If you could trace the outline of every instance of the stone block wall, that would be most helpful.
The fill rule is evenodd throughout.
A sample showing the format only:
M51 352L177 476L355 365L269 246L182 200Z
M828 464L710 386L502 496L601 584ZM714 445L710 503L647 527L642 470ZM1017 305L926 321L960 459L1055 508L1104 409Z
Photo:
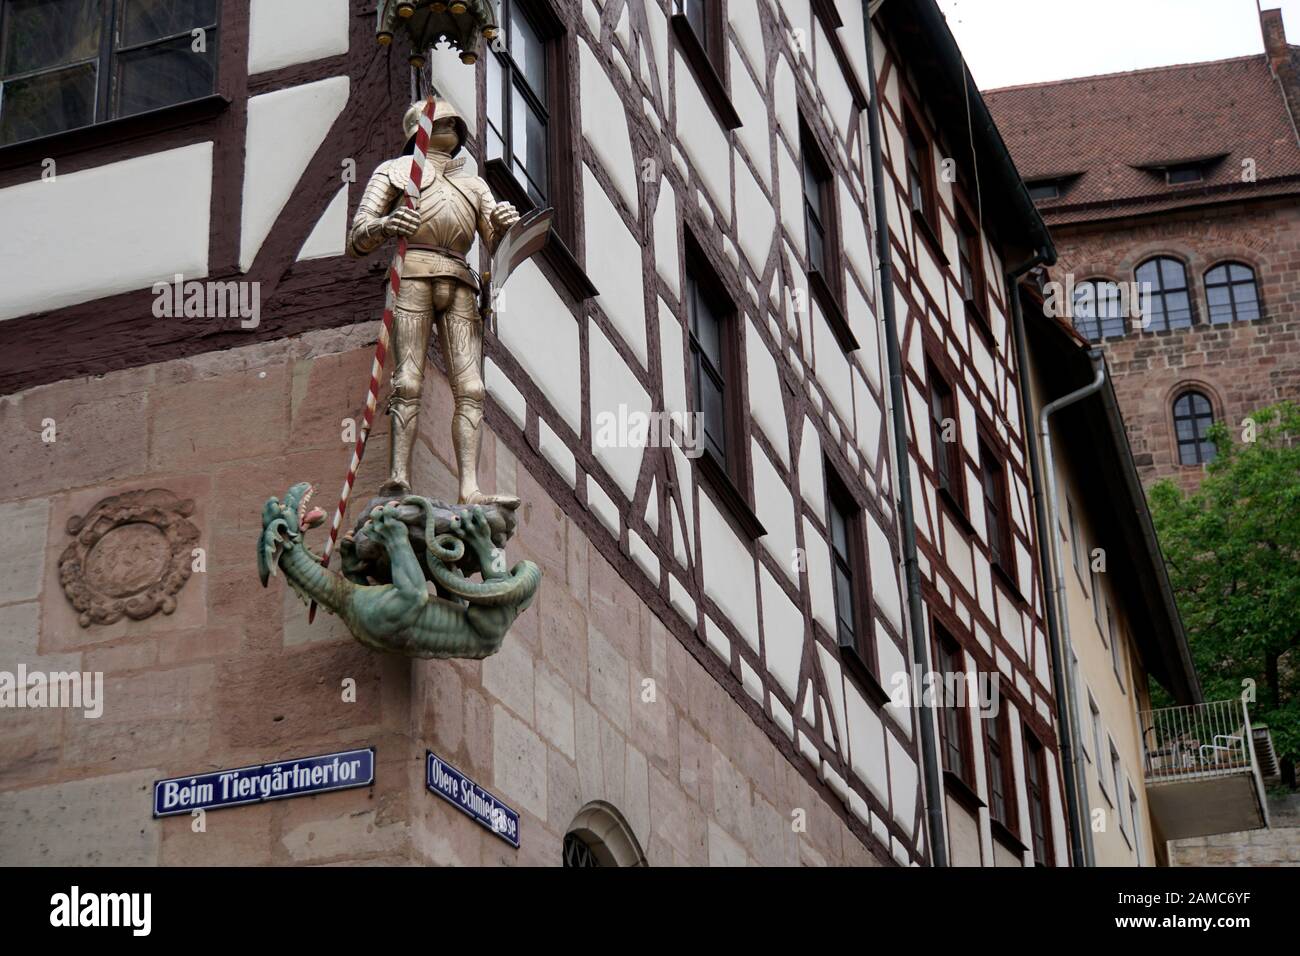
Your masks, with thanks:
M666 627L514 455L489 432L480 469L486 488L518 492L526 501L508 559L535 559L546 571L540 596L513 628L500 654L483 662L413 662L371 653L326 613L308 628L305 608L279 577L260 588L254 558L262 502L298 481L313 481L327 509L348 460L340 421L355 414L370 360L369 324L37 388L0 400L0 426L17 438L0 453L0 510L10 537L0 560L0 669L103 672L104 710L97 720L67 709L0 709L0 864L268 864L373 863L558 865L564 832L582 805L601 799L621 810L651 864L869 864L886 858L885 850L869 848L841 802L710 673L705 642L687 643ZM205 565L179 592L174 613L81 628L60 586L57 563L70 538L65 522L110 494L161 487L192 499ZM377 748L375 786L209 812L200 833L189 816L151 819L150 790L156 779L365 746ZM424 788L425 748L452 763L520 812L522 848L516 851ZM449 436L451 398L442 375L431 366L416 471L421 492L454 498ZM381 483L388 448L382 416L357 483L358 496ZM54 419L55 442L41 441L44 420ZM348 678L356 683L355 703L343 699Z
M1181 330L1132 332L1104 344L1138 470L1145 484L1168 477L1188 489L1198 484L1203 467L1179 465L1171 407L1179 391L1196 387L1210 398L1217 420L1226 420L1239 441L1242 420L1256 409L1280 400L1300 397L1300 207L1279 201L1150 218L1144 222L1084 228L1054 227L1060 259L1051 276L1060 282L1068 272L1079 282L1100 277L1131 283L1136 267L1152 255L1171 255L1184 261L1193 299L1193 327ZM1203 274L1215 265L1228 260L1244 262L1256 271L1263 316L1256 321L1209 325Z

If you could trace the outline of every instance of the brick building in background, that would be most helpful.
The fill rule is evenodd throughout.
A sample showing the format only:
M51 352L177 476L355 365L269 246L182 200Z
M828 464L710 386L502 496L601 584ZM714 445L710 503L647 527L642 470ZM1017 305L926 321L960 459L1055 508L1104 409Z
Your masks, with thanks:
M1103 342L1143 483L1166 477L1193 487L1215 449L1202 438L1211 421L1226 420L1235 429L1255 408L1300 395L1300 322L1294 311L1300 292L1300 154L1295 123L1300 97L1300 48L1287 44L1280 10L1262 12L1266 54L1009 88L985 94L987 103L1053 235L1060 256L1050 278L1076 289L1075 327L1090 339ZM1115 284L1150 283L1149 307L1139 321L1122 316Z

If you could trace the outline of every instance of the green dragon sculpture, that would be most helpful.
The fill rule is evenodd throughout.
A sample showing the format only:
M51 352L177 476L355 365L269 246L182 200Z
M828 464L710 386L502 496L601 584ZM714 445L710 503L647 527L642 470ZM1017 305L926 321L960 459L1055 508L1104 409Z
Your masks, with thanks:
M517 616L531 604L541 581L541 570L532 562L522 561L507 573L500 548L513 530L513 515L503 516L492 507L449 506L414 494L397 501L375 503L340 544L343 575L327 570L305 542L305 532L325 522L324 511L308 507L314 490L308 482L292 486L282 500L273 497L265 504L258 550L259 574L264 587L281 569L288 584L305 601L314 601L343 620L357 640L372 649L418 658L484 658L496 652ZM477 571L484 580L474 581L467 576Z

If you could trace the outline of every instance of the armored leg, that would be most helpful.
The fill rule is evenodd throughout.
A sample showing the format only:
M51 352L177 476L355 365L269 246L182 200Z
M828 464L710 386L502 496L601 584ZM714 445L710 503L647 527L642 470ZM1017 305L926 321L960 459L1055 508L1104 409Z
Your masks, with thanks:
M458 467L461 503L470 504L498 503L506 507L518 507L518 498L504 495L487 496L480 493L477 476L485 391L481 371L483 326L473 291L469 286L457 283L450 303L440 318L440 338L454 402L452 430L453 445Z
M433 318L432 281L424 279L404 279L401 284L394 307L393 336L394 367L388 408L391 419L391 437L388 481L381 490L381 495L403 495L410 492L410 467L413 448L417 432L421 390Z

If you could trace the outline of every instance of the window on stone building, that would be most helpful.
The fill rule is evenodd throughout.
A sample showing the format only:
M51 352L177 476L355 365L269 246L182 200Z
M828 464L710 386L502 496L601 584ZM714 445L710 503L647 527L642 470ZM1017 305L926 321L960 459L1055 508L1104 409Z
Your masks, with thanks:
M828 461L825 468L837 632L837 642L841 649L850 653L858 664L874 677L876 671L874 647L863 584L862 571L866 563L861 509Z
M989 809L991 819L1014 833L1016 826L1014 784L1010 756L1011 750L1007 743L1007 719L1005 706L998 711L997 716L983 718L989 785Z
M932 363L927 368L929 391L930 425L937 486L961 512L965 512L961 478L962 473L960 447L957 429L957 419L953 391Z
M1211 324L1226 324L1235 321L1253 321L1261 316L1258 291L1255 273L1250 267L1238 262L1228 262L1214 267L1205 274L1205 281L1209 318Z
M621 812L614 806L603 801L592 801L581 809L570 824L562 843L562 866L567 867L643 867L648 865L645 855L631 827Z
M1026 727L1024 735L1026 784L1028 802L1031 844L1036 865L1047 867L1055 864L1051 856L1051 842L1048 793L1046 787L1047 776L1044 748L1033 733Z
M1147 331L1187 328L1192 324L1191 299L1185 266L1178 260L1168 256L1149 259L1136 269L1136 278L1141 290L1144 307L1143 328Z
M1207 396L1197 390L1182 392L1175 400L1173 406L1173 417L1179 462L1183 465L1199 465L1213 461L1216 455L1216 446L1208 438L1208 431L1214 420L1212 405Z
M1011 552L1012 538L1009 520L1007 491L1005 473L1002 462L982 439L979 444L982 481L982 489L986 534L990 550L990 561L1014 579L1014 565Z
M1118 284L1112 281L1100 279L1093 279L1076 284L1072 306L1072 318L1075 329L1091 342L1122 337L1126 333L1122 294Z
M218 0L4 0L0 12L0 145L19 142L195 100L216 91Z
M945 698L938 710L938 715L943 768L968 784L972 781L968 724L962 709L957 706L957 701ZM933 621L932 626L935 661L935 668L945 689L957 681L965 682L965 670L961 648L950 633L937 621Z

